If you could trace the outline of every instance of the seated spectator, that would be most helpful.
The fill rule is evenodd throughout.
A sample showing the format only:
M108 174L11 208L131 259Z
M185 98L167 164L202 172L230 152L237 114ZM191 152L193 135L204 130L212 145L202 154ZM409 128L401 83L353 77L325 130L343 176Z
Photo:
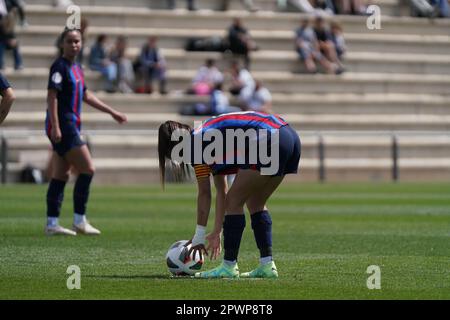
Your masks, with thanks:
M243 57L244 61L245 68L249 69L250 65L250 57L249 52L257 49L257 47L246 28L244 28L240 19L236 17L233 22L228 31L228 36L229 48L232 53L238 57Z
M69 0L53 0L53 6L58 7L56 8L61 8L65 9L70 6L74 4L73 1Z
M283 1L278 1L278 7L281 9L286 9L288 3L293 7L299 11L303 13L307 13L312 14L315 12L315 9L308 0L287 0Z
M223 83L223 76L219 69L215 65L215 61L212 59L207 59L204 65L200 67L195 77L192 82L192 85L190 89L189 88L187 94L205 95L209 95L214 89L217 83Z
M237 112L242 111L242 109L238 107L230 105L229 100L225 93L223 91L223 84L224 83L220 82L215 84L215 86L211 93L210 106L212 115L218 115L233 112Z
M25 18L25 15L23 5L17 1L7 0L0 0L1 4L0 9L0 69L4 69L4 50L12 50L13 55L14 59L14 69L19 70L23 69L22 57L20 51L19 47L19 43L16 37L15 31L15 27L17 23L18 16L23 27L27 25Z
M135 77L132 63L130 59L126 58L127 40L124 36L119 36L116 41L116 45L111 54L111 59L117 66L118 73L117 76L117 84L118 90L122 93L132 93L135 91L133 90Z
M239 102L244 106L246 101L248 101L249 97L254 93L255 83L253 78L249 71L244 68L240 68L239 63L237 62L233 62L230 69L231 77L230 93L238 97Z
M195 6L194 0L186 0L187 4L187 8L189 11L193 11L197 10ZM176 0L169 0L167 1L168 5L168 8L171 10L175 9L176 4Z
M320 63L327 73L335 73L336 67L325 57L324 57L320 51L319 45L315 34L313 30L309 25L309 21L307 17L301 21L300 27L296 30L295 47L298 54L306 69L310 73L317 73L318 71L316 66L316 62Z
M319 46L321 53L330 61L339 67L336 73L341 73L344 69L342 64L338 57L335 47L332 40L331 33L328 29L323 18L319 16L316 16L314 24L314 30Z
M255 12L259 10L259 8L258 8L254 5L253 0L239 0L248 11ZM227 11L229 9L229 5L231 0L222 0L221 6L221 10L223 11Z
M144 80L144 86L143 90L138 88L138 92L152 93L153 91L152 83L155 78L159 81L159 90L160 94L167 94L166 87L166 62L160 50L157 46L157 37L151 36L146 44L142 47L138 62L136 67L139 71L141 75Z
M331 39L335 47L338 58L342 61L343 55L345 54L346 48L345 40L343 35L343 31L341 26L338 22L334 21L330 23L331 31Z
M249 96L245 102L246 110L252 111L256 111L268 113L272 113L272 97L269 90L263 86L261 81L257 80L255 83L255 87L253 93Z
M450 13L449 4L448 0L430 0L430 4L434 7L434 14L433 14L435 17L446 18L450 17Z
M328 15L334 15L335 11L336 13L334 2L333 4L333 0L312 0L313 6L316 10L318 12L323 12Z
M107 92L112 93L116 91L115 84L117 77L117 66L114 62L110 60L106 46L107 36L101 33L98 37L94 45L91 47L89 59L89 68L94 71L100 72L103 77L105 81L104 87Z
M366 8L364 4L363 5L363 0L333 0L335 8L335 12L338 14L355 15L365 15L366 13Z

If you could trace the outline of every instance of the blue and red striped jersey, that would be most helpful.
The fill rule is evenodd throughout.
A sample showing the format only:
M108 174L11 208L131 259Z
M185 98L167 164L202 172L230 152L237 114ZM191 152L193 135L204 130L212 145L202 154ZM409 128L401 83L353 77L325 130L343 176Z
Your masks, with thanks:
M78 63L74 63L60 56L53 64L50 69L48 88L57 90L58 112L59 123L62 134L79 134L81 127L81 113L84 94L86 90L83 71L81 67ZM46 131L49 136L51 129L51 125L49 115L47 110L46 125Z
M192 139L191 144L191 162L196 170L196 174L198 178L203 177L203 174L207 176L207 171L206 166L210 167L210 172L214 174L228 174L235 173L240 165L232 165L237 163L238 158L244 159L248 158L248 150L249 144L258 144L262 136L268 138L269 149L270 147L270 134L259 133L259 129L271 133L278 130L282 127L289 125L284 119L277 115L260 112L248 111L250 112L238 112L225 114L210 118L192 131L191 135ZM217 130L221 132L223 145L223 153L217 156L216 160L211 163L203 159L203 151L211 143L200 138L200 149L197 150L195 140L206 134L210 130ZM255 140L246 140L245 144L243 149L234 146L233 150L227 150L227 136L226 131L229 129L242 129L244 132L249 129L253 129L256 133ZM204 171L199 172L200 168ZM251 168L253 166L247 165Z
M220 130L227 129L247 129L251 128L256 129L265 129L269 130L278 129L283 126L287 125L287 122L278 115L252 111L246 112L238 112L225 114L210 118L202 123L199 127L195 128L193 134L203 133L210 129L216 129Z

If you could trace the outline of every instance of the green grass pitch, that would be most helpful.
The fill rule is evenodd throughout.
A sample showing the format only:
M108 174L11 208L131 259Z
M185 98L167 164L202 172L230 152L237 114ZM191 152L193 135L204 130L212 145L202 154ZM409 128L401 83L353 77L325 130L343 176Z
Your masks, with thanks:
M280 275L278 280L205 280L184 278L170 279L163 256L174 241L191 238L195 225L195 208L196 190L194 185L168 185L165 193L158 186L132 187L111 187L93 186L89 208L91 222L102 230L102 236L69 238L44 236L46 186L14 186L0 187L0 299L450 299L450 184L285 184L281 186L268 204L273 218L274 256ZM247 215L247 225L241 246L239 265L241 271L246 271L258 265L258 254ZM81 290L67 290L66 283L69 276L66 272L68 265L78 265L81 269ZM366 285L369 276L366 272L368 265L378 265L381 270L381 290L369 290ZM67 188L61 221L62 225L69 227L72 219L72 188ZM204 269L216 266L219 262L207 260ZM211 229L214 214L212 210L209 225Z

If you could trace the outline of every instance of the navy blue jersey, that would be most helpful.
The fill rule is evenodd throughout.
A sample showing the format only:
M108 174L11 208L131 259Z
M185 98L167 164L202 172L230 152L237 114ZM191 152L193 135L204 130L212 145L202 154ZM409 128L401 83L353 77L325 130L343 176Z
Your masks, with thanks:
M0 75L0 91L1 91L5 90L11 87L9 83L5 77L1 74Z
M79 134L81 127L81 111L84 94L86 90L83 71L81 67L78 63L74 63L60 56L53 64L50 69L48 85L48 89L53 89L57 90L58 115L60 128L63 135L68 135ZM51 124L49 115L47 109L46 128L47 135L50 135L51 129Z

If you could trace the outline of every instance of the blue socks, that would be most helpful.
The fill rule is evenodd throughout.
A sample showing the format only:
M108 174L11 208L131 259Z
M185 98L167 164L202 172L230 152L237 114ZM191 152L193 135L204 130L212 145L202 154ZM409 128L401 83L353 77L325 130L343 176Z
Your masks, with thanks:
M49 184L47 195L47 217L55 218L59 217L62 204L64 196L64 189L67 181L58 180L56 179L52 179ZM57 224L57 220L51 219L53 221L52 225L56 221Z
M268 210L258 212L251 214L251 222L257 246L260 251L260 255L262 260L267 260L272 258L272 222L271 217Z
M86 206L89 196L90 185L93 177L92 175L84 174L79 174L75 184L73 196L74 202L74 212L79 215L85 215L86 211Z
M224 260L226 261L233 262L237 261L238 254L241 240L244 229L246 224L245 219L245 215L240 214L238 215L226 215L224 219L223 227L224 247Z

